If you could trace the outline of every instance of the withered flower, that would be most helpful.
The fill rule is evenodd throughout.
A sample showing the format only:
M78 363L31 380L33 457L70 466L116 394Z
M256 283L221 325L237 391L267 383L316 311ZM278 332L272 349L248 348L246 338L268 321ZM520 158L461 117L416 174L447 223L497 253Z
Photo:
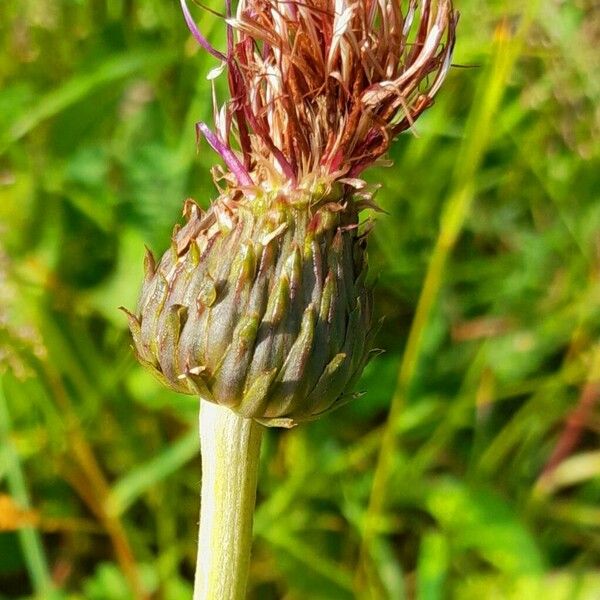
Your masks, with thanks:
M394 138L409 127L432 102L450 66L457 19L450 0L401 2L392 0L240 0L234 14L229 0L226 7L227 46L224 53L212 47L199 31L184 0L180 3L192 34L221 64L208 75L212 80L226 70L231 97L219 106L213 88L214 130L201 122L196 127L226 164L213 170L220 194L205 214L190 200L185 207L186 226L175 228L172 246L157 266L149 254L138 315L129 315L138 358L175 390L191 393L267 424L290 426L336 407L360 374L369 355L371 336L371 291L366 285L365 231L359 227L359 210L373 205L372 190L360 177L364 170L384 156Z
M411 126L420 114L430 106L448 71L453 48L457 17L450 0L408 2L392 1L309 0L305 1L241 0L234 17L228 4L226 56L211 48L197 30L183 0L182 5L191 29L203 46L223 62L227 69L231 98L222 106L214 105L216 136L202 123L198 128L220 154L235 179L231 184L247 187L257 186L268 192L278 189L301 195L339 183L360 188L361 184L356 178L387 151L393 138ZM340 190L339 196L347 201L352 190Z

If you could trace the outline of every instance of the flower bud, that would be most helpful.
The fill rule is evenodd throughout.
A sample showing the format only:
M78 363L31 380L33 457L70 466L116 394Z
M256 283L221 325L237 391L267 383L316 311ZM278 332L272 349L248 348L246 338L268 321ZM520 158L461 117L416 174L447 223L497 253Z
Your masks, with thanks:
M172 388L228 407L242 416L256 419L266 424L289 426L317 416L336 406L360 374L369 355L371 336L371 291L365 284L365 240L357 226L355 213L332 201L300 202L275 194L261 199L233 201L226 197L219 198L205 214L189 199L185 206L186 225L175 229L171 246L157 265L148 253L145 278L137 315L128 314L138 359Z

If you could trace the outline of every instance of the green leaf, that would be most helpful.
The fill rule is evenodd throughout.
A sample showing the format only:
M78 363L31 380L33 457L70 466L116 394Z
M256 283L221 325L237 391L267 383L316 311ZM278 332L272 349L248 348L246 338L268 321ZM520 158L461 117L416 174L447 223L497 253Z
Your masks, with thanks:
M432 514L451 541L454 556L468 551L475 552L484 560L500 572L513 576L531 575L536 576L543 571L543 559L532 535L511 508L508 503L497 495L485 489L469 488L457 481L441 480L431 490L426 501L428 507Z

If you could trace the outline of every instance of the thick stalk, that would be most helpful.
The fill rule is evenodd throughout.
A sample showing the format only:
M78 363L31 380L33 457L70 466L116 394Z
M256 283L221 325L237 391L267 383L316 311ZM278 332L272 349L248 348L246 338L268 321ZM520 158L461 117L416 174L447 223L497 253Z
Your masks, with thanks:
M262 427L252 420L240 417L224 407L202 400L200 414L200 441L202 460L202 479L199 535L194 594L194 600L244 600L246 587L252 540L252 524L255 501Z

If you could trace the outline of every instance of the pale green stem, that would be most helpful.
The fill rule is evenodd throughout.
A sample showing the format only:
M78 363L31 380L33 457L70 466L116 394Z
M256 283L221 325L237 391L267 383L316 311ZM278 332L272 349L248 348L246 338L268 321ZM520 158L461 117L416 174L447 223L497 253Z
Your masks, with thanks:
M227 408L202 400L200 414L200 443L202 459L202 479L199 535L194 594L194 600L242 600L245 596L252 541L252 523L255 503L262 427L252 420L240 417Z

